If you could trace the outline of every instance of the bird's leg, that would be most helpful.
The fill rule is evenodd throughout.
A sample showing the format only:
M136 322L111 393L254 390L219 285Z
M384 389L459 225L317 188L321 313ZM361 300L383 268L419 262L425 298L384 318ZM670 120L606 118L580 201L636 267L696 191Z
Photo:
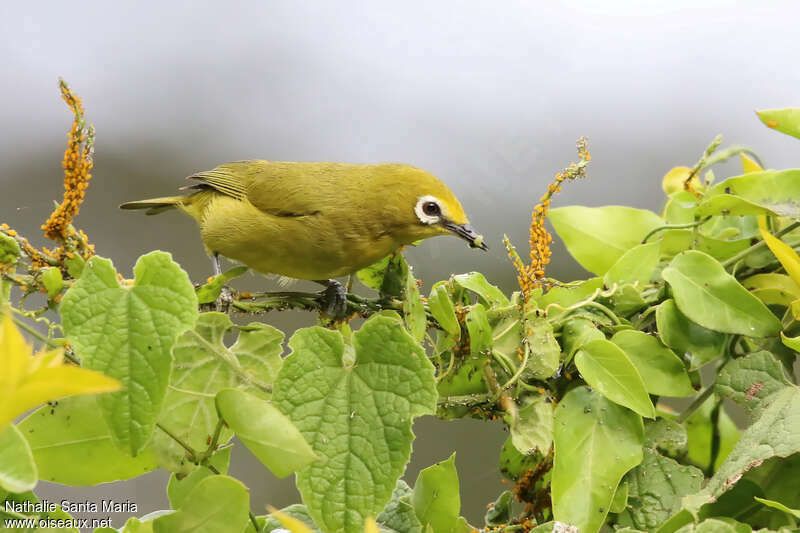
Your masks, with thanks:
M321 303L323 313L332 318L342 318L346 315L347 305L347 291L344 285L334 279L326 280L315 280L315 282L323 285L327 288L321 293Z
M229 310L234 298L231 289L226 285L224 285L215 303L216 310L222 312L227 313ZM215 252L212 256L212 265L215 276L218 276L222 274L219 257L219 254Z
M221 274L222 273L219 258L219 254L216 252L214 252L211 258L214 275L217 276Z

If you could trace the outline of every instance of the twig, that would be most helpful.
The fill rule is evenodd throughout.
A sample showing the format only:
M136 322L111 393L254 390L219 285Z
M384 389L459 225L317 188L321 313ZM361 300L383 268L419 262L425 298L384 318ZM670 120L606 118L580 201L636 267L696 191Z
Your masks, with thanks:
M724 268L726 268L734 264L752 252L766 246L766 241L762 240L757 243L742 251L721 263ZM800 227L800 221L793 223L779 231L775 233L775 237L777 238Z
M681 413L676 420L677 423L681 424L687 420L694 412L704 404L714 391L714 385L712 382L690 405L690 406Z
M655 228L648 233L642 240L642 244L646 243L651 236L659 232L667 230L676 229L681 229L692 228L697 227L703 224L712 218L712 216L708 216L700 220L694 222L681 224L670 224L662 226Z
M198 463L198 455L196 451L182 440L167 429L158 422L154 425L166 434L187 451L190 461L196 464Z

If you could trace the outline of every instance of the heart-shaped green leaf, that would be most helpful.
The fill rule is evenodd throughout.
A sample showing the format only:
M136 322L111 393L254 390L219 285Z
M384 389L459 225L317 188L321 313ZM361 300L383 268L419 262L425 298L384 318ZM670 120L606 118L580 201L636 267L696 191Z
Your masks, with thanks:
M116 443L135 455L147 444L161 410L168 383L172 359L171 350L179 334L193 325L197 315L197 297L188 276L168 253L156 251L141 257L134 268L133 287L121 286L110 260L95 256L88 262L81 277L63 297L61 312L65 333L86 368L97 370L123 383L124 390L98 397L98 402Z

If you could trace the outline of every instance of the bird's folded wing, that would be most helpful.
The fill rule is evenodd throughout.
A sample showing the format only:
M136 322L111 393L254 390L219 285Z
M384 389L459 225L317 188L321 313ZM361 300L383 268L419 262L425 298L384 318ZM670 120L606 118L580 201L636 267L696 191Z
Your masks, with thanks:
M188 177L201 182L183 189L212 189L238 200L247 200L258 209L270 215L284 217L300 217L317 215L319 211L315 204L315 191L302 186L304 182L301 178L303 164L270 162L262 160L247 160L223 164L211 170L199 172Z

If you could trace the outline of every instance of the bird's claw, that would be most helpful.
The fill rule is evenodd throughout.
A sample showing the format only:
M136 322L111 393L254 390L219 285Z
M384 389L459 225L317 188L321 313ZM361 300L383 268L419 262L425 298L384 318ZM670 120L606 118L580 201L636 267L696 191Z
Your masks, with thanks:
M347 305L347 291L344 285L335 280L328 280L326 287L320 294L320 302L322 312L329 317L335 319L346 317Z

